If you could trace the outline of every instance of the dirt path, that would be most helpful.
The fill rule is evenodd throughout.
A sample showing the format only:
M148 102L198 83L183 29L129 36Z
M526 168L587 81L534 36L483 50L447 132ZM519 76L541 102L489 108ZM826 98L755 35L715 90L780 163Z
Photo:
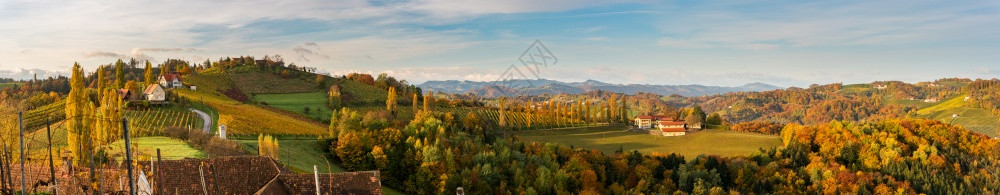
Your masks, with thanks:
M190 111L194 112L199 115L202 119L203 121L202 130L207 133L210 133L211 126L212 122L212 118L206 113L195 109L193 108L189 108Z

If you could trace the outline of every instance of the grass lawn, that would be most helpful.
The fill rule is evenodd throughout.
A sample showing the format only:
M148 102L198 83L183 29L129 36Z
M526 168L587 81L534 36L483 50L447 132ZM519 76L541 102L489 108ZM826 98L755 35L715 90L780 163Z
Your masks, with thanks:
M256 94L253 98L255 101L265 103L269 106L297 113L314 118L318 116L322 118L330 118L331 111L326 107L328 96L322 92L309 92L307 93L273 94ZM309 113L305 112L305 108L309 108Z
M297 172L312 172L313 165L317 165L320 171L330 173L344 172L345 170L332 163L328 169L326 155L322 149L327 146L322 145L314 138L300 138L296 137L283 139L279 138L280 162L290 166ZM249 149L251 154L256 154L257 143L257 139L247 140L233 140L245 146Z
M134 138L130 141L137 147L131 149L137 152L140 156L151 157L155 157L157 148L161 149L161 157L165 160L176 160L186 158L205 158L206 154L203 152L192 147L182 140L166 137L158 137L144 137ZM119 140L111 144L111 149L107 153L114 155L119 155L124 153L124 140ZM121 159L122 156L116 157Z
M742 133L723 130L706 130L682 136L672 137L655 136L647 134L624 131L621 127L595 127L565 130L535 131L517 133L523 141L550 142L592 149L596 149L608 154L622 148L626 151L637 150L642 153L649 154L654 152L663 153L677 153L689 158L702 154L715 155L745 155L757 152L759 148L767 148L780 146L781 142L779 136Z

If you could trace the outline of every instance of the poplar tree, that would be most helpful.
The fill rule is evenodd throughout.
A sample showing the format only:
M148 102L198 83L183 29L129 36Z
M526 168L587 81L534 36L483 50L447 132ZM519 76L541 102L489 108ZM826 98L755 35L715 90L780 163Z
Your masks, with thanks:
M534 105L533 101L529 101L529 103L525 106L526 118L526 124L528 129L531 129L532 125L533 112L531 107Z
M396 98L396 89L393 87L389 87L388 92L386 103L386 107L387 109L390 113L394 113L395 108L397 103Z
M124 64L120 58L116 63L115 65L116 75L115 85L115 89L119 89L124 87L125 82L124 65Z
M418 111L418 97L417 93L413 93L412 96L412 109L415 116Z
M97 75L96 79L97 85L97 90L100 91L106 88L107 83L106 82L105 75L104 66L99 66L97 69ZM99 99L104 96L103 95L102 93L98 93L98 99Z
M584 120L589 123L590 122L592 121L591 118L592 117L591 112L591 107L589 99L585 99L584 102L584 109L585 113Z
M433 91L429 91L427 95L424 96L423 109L426 112L432 111L433 103L434 102L433 97L434 93Z
M506 120L505 109L505 105L506 97L501 97L499 101L499 125L502 127L506 126Z
M72 155L74 165L80 166L84 164L88 158L90 152L88 143L90 140L90 131L87 113L89 113L88 108L93 106L87 101L86 88L83 81L83 71L79 64L75 63L73 67L70 82L71 89L67 97L65 111L68 119L67 132L67 140L69 149Z
M626 97L623 93L622 96L621 105L622 106L618 107L619 115L619 121L622 123L628 123L628 108L625 103L625 97Z
M144 85L141 87L145 87L155 83L157 83L153 80L155 80L151 63L147 60L145 63L144 78Z
M162 76L168 73L168 66L165 62L164 64L160 65L160 73L159 71L160 76Z

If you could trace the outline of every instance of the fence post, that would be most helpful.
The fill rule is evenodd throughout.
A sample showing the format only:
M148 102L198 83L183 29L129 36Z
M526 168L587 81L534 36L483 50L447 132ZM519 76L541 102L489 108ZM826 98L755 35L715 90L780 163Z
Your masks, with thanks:
M155 169L156 179L156 189L158 189L158 191L161 191L161 194L166 194L166 192L164 188L162 186L161 173L159 170L163 168L161 168L156 170ZM157 160L156 164L161 164L161 153L159 148L157 148L156 151L156 160Z
M48 147L50 174L52 183L55 187L53 191L53 195L58 195L58 183L55 174L53 159L51 137L50 121L51 117L47 117L49 118L46 118L46 130L48 142Z
M130 148L130 143L128 123L128 118L122 118L122 124L125 142L126 161L128 178L129 190L129 195L135 195L135 186L133 178L132 154Z
M319 195L321 194L320 184L319 181L318 172L318 168L315 164L314 167L314 179L316 190L316 194Z
M20 177L21 183L21 192L22 194L27 193L26 185L25 168L25 162L24 152L25 148L24 141L24 131L23 116L23 112L19 112L18 114L19 126L20 149L20 153L21 179Z
M204 167L204 162L202 162L199 166L199 172L201 184L203 191L204 195L208 195L207 188L204 176L203 165Z

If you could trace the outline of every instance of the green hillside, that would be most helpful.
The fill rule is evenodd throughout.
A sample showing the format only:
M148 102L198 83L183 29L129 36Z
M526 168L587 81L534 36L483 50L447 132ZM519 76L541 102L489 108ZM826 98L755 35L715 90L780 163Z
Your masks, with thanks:
M257 94L253 96L254 101L258 102L265 105L301 114L313 118L329 118L332 113L331 112L327 105L328 98L326 93L320 92L309 92L305 93L273 94Z
M637 150L645 154L659 153L664 154L677 153L688 158L693 158L701 154L714 155L748 155L755 152L760 148L768 148L780 146L781 142L779 136L743 133L721 130L707 130L682 136L670 137L656 136L647 134L624 131L622 127L598 127L594 128L583 128L567 130L554 130L530 131L516 134L523 140L537 142L549 142L591 149L596 149L608 154L612 153L621 148L627 151Z
M311 120L304 120L301 116L294 114L285 114L252 104L246 104L232 99L220 92L232 88L232 81L224 74L219 71L211 70L195 75L189 76L184 79L186 84L199 86L197 90L180 89L175 91L181 96L195 102L204 104L213 108L218 111L219 117L218 123L227 125L231 134L257 134L261 133L272 134L285 134L314 135L326 133L327 125Z
M916 112L917 116L923 118L927 118L940 120L946 123L950 123L962 126L969 130L985 134L991 136L998 136L998 130L1000 130L1000 118L987 110L979 108L973 108L963 98L967 96L963 94L955 97L925 108L921 109ZM957 113L958 118L951 118Z
M384 104L387 98L388 92L385 90L374 86L361 83L352 80L338 79L337 84L341 87L342 97L349 104ZM400 97L403 98L410 98L408 97Z

